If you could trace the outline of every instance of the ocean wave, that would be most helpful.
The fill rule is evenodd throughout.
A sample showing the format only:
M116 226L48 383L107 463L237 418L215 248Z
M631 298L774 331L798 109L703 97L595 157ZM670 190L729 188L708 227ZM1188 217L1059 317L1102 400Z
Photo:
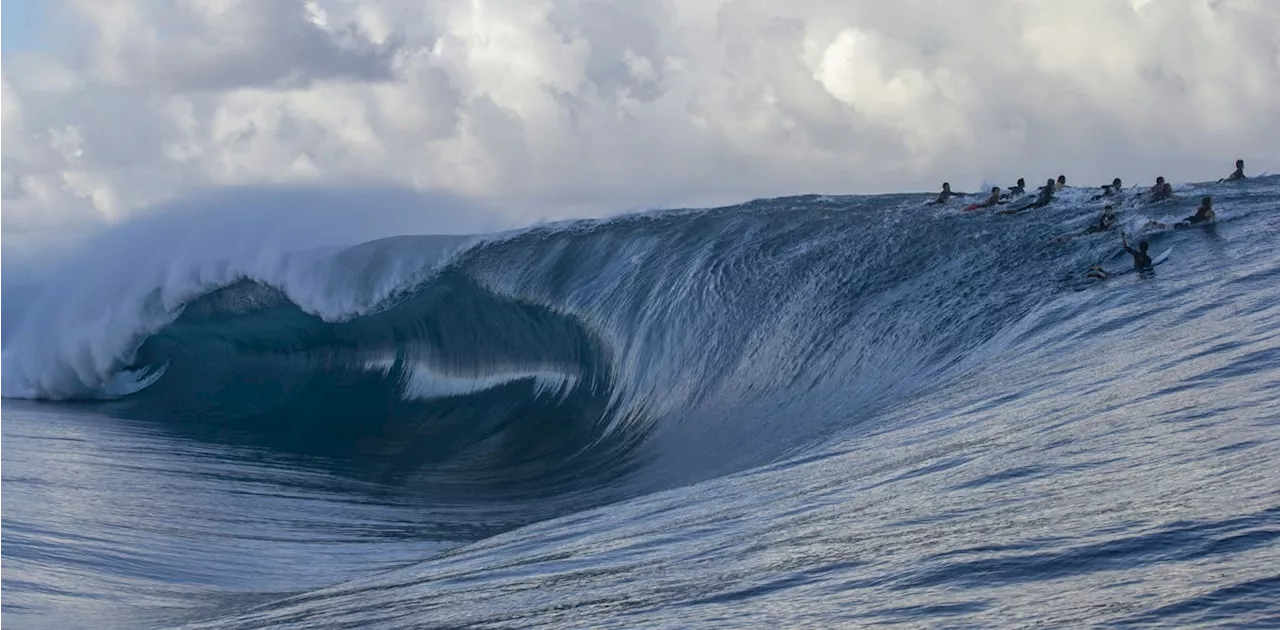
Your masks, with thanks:
M926 195L792 197L706 210L665 211L472 236L370 238L345 225L349 246L300 237L289 245L184 223L95 249L49 284L5 338L5 394L20 384L48 403L5 402L6 483L18 522L6 530L7 614L88 625L205 627L494 625L557 626L720 624L767 617L778 625L856 619L973 625L1252 621L1274 617L1275 495L1277 332L1276 177L1229 185L1185 185L1172 202L1120 208L1121 225L1171 257L1151 274L1124 274L1100 282L1083 276L1092 264L1129 269L1117 232L1083 234L1101 208L1090 191L1070 190L1048 207L1013 217L924 204ZM1193 230L1152 229L1148 219L1188 215L1203 193L1215 196L1219 221ZM294 217L284 229L322 230ZM6 325L16 299L6 283ZM1140 604L1081 608L1080 601Z
M381 473L403 476L431 468L464 467L470 478L526 479L535 485L578 476L577 488L625 474L637 460L647 461L651 485L685 483L763 463L858 424L857 418L949 377L1003 346L1043 301L1079 286L1079 271L1115 245L1099 238L1064 245L1049 239L1091 206L1089 196L1077 190L1058 207L1017 219L921 207L915 197L795 197L699 211L671 211L545 226L489 236L396 236L347 247L281 252L239 245L229 254L194 255L183 247L126 261L96 251L90 260L115 261L44 292L4 354L4 396L108 403L120 414L204 426L277 448L375 462Z

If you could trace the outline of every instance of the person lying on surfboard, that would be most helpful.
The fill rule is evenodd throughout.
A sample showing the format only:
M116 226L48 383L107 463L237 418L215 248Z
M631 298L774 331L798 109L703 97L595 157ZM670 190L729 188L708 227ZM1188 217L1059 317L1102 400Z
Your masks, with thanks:
M1178 229L1189 227L1200 224L1212 222L1216 220L1216 214L1212 207L1212 198L1206 195L1202 200L1201 204L1197 209L1196 213L1189 217L1174 223L1171 227ZM1146 226L1163 229L1171 226L1165 224L1153 221L1149 221Z
M1001 200L1000 187L993 187L989 196L984 202L971 204L963 209L966 211L971 211L994 206L1003 202Z
M1244 162L1241 158L1236 161L1236 168L1234 172L1227 177L1218 181L1232 182L1248 178L1244 174Z
M1216 214L1212 207L1212 200L1211 196L1204 196L1200 205L1195 214L1175 224L1175 228L1180 224L1186 226L1196 225L1197 224L1211 222L1216 220Z
M949 183L944 181L942 190L938 197L933 201L926 204L927 205L936 205L946 203L952 197L960 197L967 196L967 193L961 193L953 192Z
M1002 200L1009 200L1022 195L1025 194L1025 189L1026 187L1024 178L1019 178L1017 181L1015 186L1010 187L1006 194L1002 196Z
M1000 214L1013 214L1030 209L1043 207L1052 201L1056 183L1054 179L1050 178L1047 181L1046 185L1040 189L1038 198L1034 202L1015 209L1002 211Z
M1105 231L1113 227L1117 220L1117 217L1114 211L1114 205L1106 205L1097 223L1085 229L1083 234L1091 234Z
M1126 236L1122 231L1122 246L1126 252L1133 256L1134 260L1134 268L1141 271L1153 268L1151 257L1147 254L1148 244L1145 239L1139 242L1139 249L1135 250L1129 247Z
M1070 241L1077 236L1083 236L1098 233L1108 230L1116 224L1117 218L1112 205L1106 205L1098 221L1098 222L1088 227L1079 235L1064 235L1052 238L1051 241L1061 243Z
M1091 198L1091 201L1097 201L1104 198L1116 196L1120 194L1122 190L1122 183L1121 178L1116 177L1110 185L1105 185L1101 187L1102 193Z

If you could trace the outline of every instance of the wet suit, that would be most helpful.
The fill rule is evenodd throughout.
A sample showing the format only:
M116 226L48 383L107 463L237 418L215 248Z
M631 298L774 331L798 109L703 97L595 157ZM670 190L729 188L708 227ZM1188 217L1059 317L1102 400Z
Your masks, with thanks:
M1237 167L1235 171L1224 180L1228 182L1242 180L1247 178L1244 174L1243 170L1243 166L1239 166L1241 167Z

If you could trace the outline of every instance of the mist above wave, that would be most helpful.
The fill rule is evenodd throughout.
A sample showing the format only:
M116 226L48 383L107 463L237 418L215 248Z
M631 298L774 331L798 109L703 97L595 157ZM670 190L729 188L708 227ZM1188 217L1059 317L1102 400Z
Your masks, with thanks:
M28 292L21 319L5 334L3 396L54 399L108 397L120 394L112 385L145 337L176 318L189 301L244 278L277 288L298 306L325 319L338 320L369 310L400 288L415 283L471 240L465 234L489 231L502 224L495 213L458 199L386 187L298 188L260 187L214 190L164 206L101 233L49 264L36 290ZM415 231L434 235L405 241L402 236Z

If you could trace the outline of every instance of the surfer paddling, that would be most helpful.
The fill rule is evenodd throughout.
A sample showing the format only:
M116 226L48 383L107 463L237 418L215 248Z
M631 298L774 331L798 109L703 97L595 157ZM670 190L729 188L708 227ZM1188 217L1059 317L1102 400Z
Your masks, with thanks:
M1179 221L1172 225L1173 229L1178 229L1190 227L1197 225L1210 223L1216 221L1216 214L1212 207L1212 199L1209 195L1202 198L1201 204L1193 215ZM1154 221L1150 221L1145 226L1162 229L1170 227L1171 226Z
M966 211L971 211L995 206L1002 203L1001 196L1001 191L999 187L993 187L988 197L984 202L972 204L963 209Z
M999 214L1015 214L1029 209L1040 208L1049 204L1053 199L1056 183L1054 179L1051 178L1047 180L1046 185L1040 189L1038 198L1029 204L1013 209L1003 211Z
M1002 196L1002 200L1010 200L1014 198L1022 196L1025 192L1026 185L1024 178L1018 178L1016 184L1008 189L1007 193Z
M942 186L942 190L935 200L926 204L927 205L936 205L943 204L950 200L951 197L962 197L968 195L965 193L952 192L949 182L944 182Z
M1122 179L1117 176L1110 185L1101 186L1102 192L1099 194L1091 198L1091 201L1096 201L1119 195L1122 191Z
M1087 227L1078 235L1063 235L1050 239L1055 242L1067 242L1078 236L1085 236L1102 232L1109 230L1116 224L1118 219L1115 213L1113 205L1107 205L1104 208L1097 222ZM1100 269L1100 267L1094 267Z

